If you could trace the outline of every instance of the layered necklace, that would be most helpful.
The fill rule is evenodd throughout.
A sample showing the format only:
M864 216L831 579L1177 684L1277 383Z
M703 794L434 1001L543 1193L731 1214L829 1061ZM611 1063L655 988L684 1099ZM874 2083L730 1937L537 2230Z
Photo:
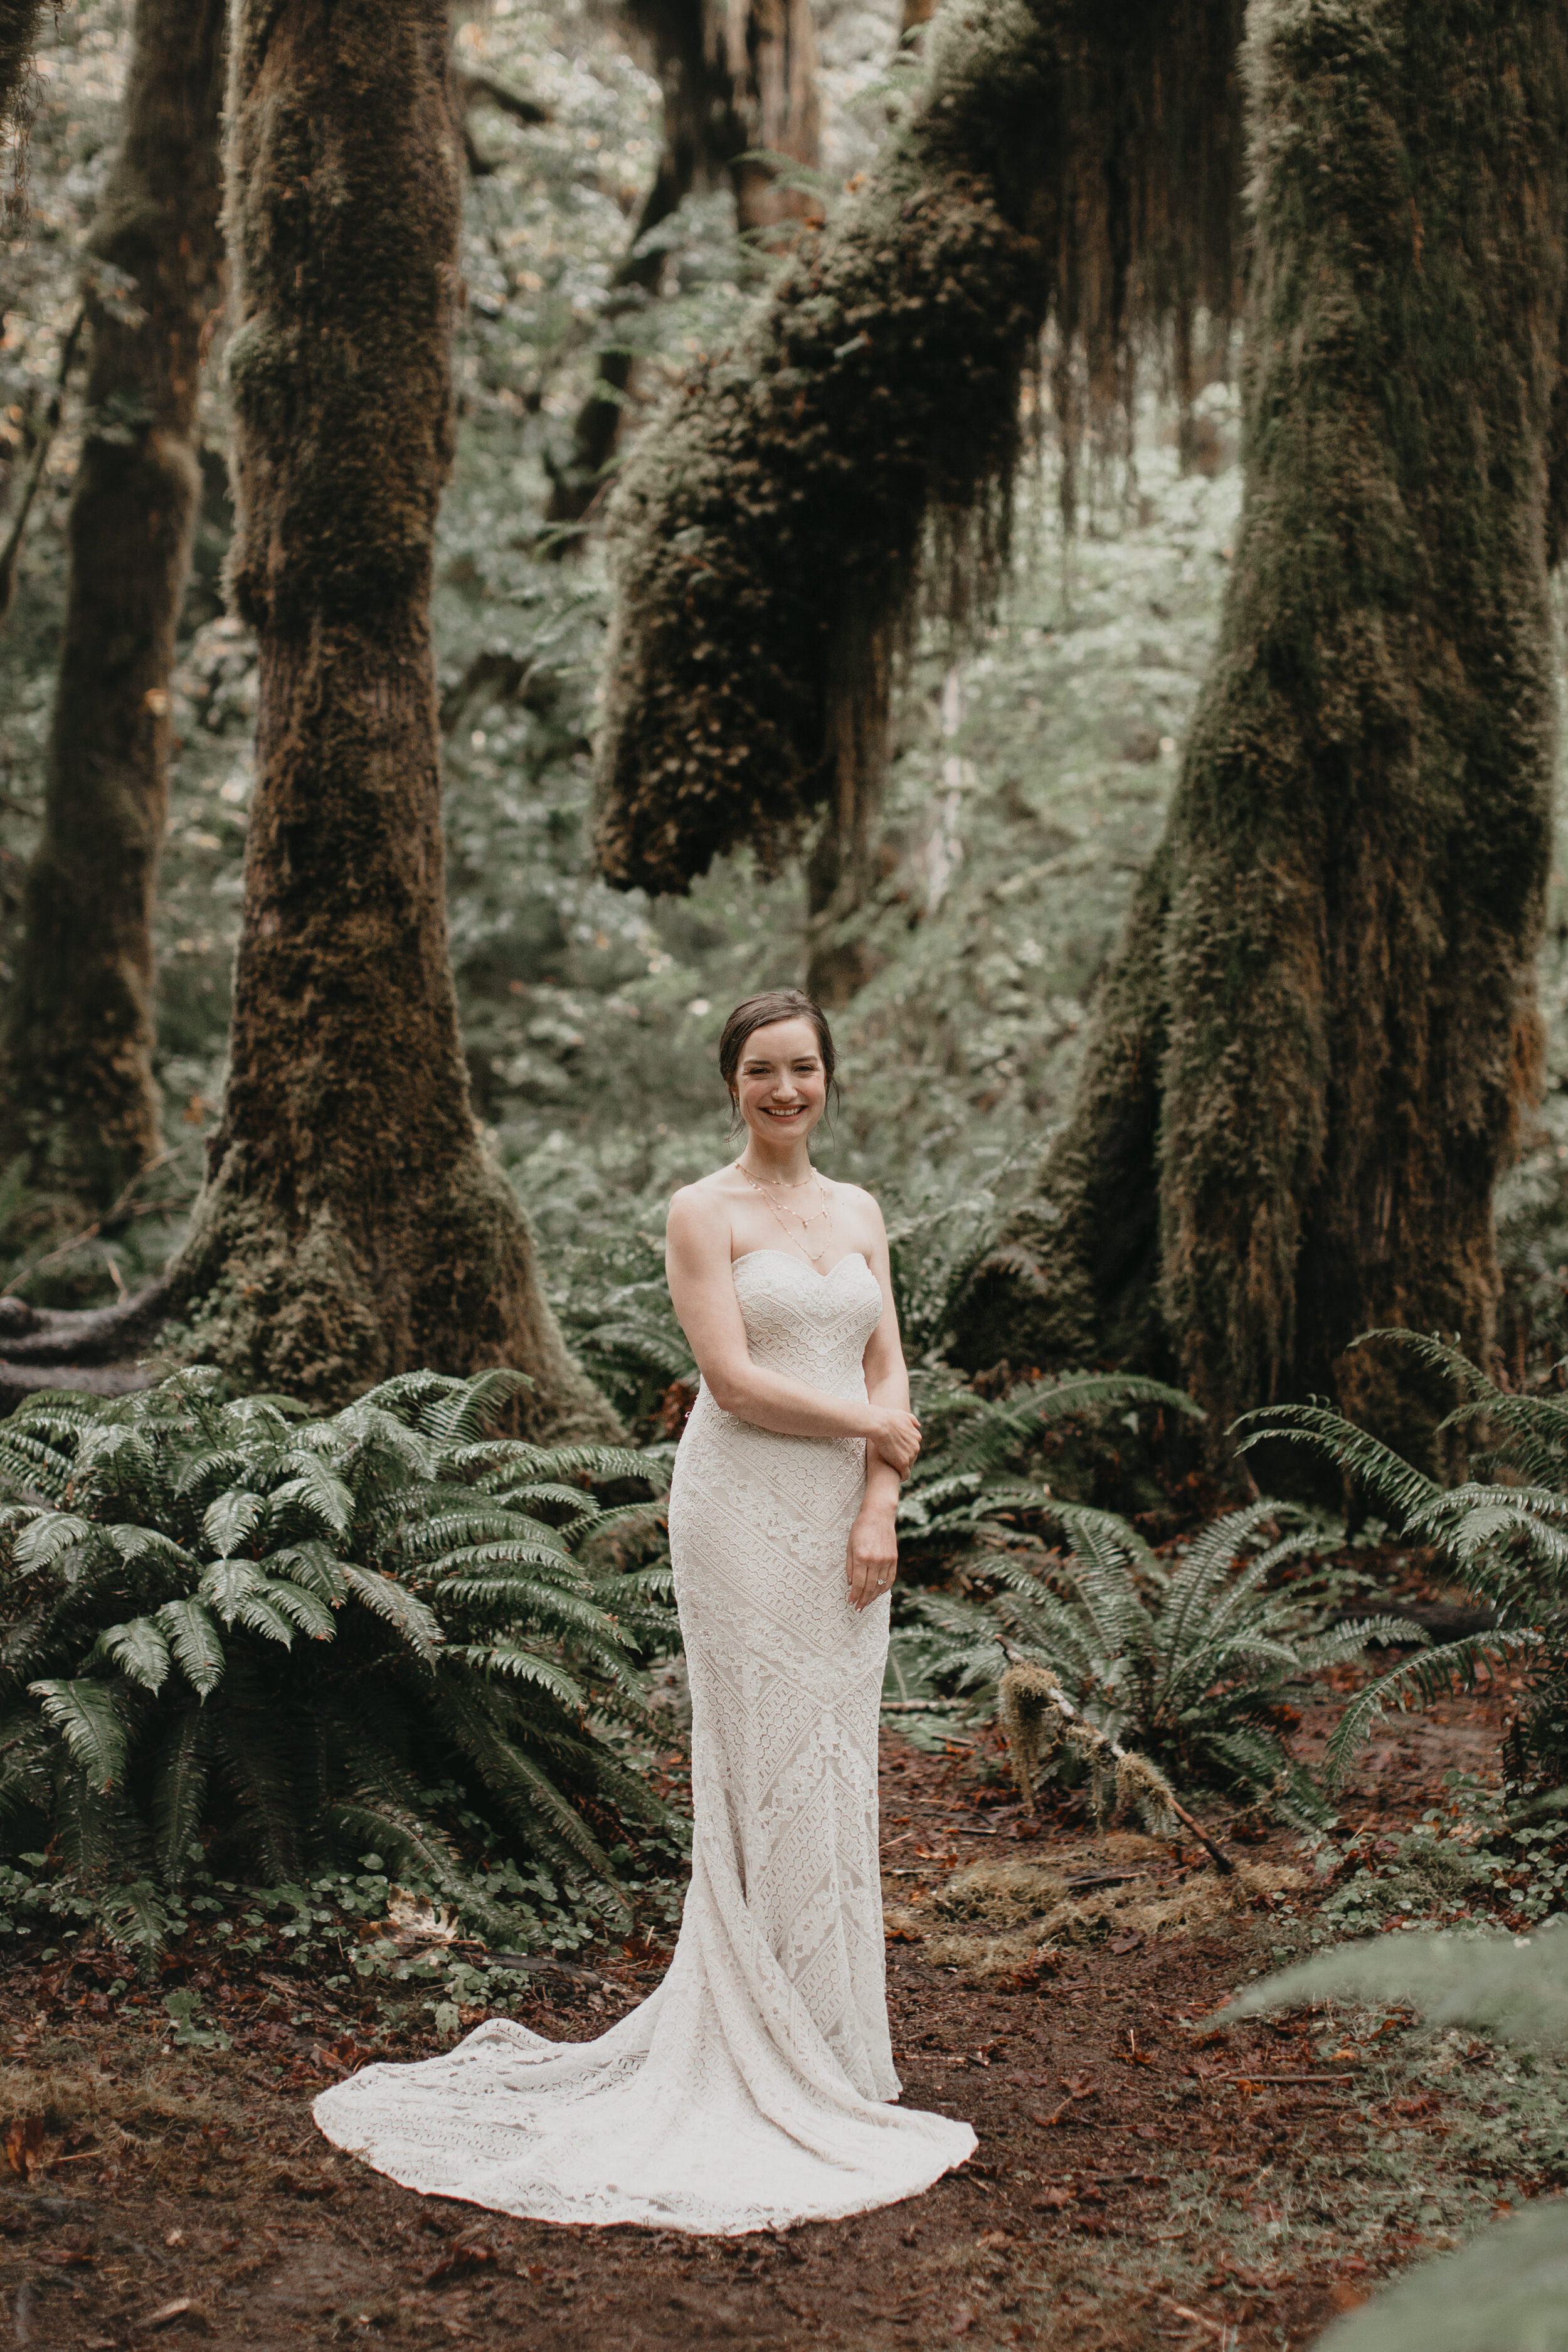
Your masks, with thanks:
M760 1179L739 1160L734 1167L758 1192L794 1246L797 1246L813 1265L817 1266L832 1244L833 1226L829 1194L814 1169L805 1178L790 1184L777 1179L771 1182ZM808 1185L815 1187L821 1205L812 1213L782 1204L773 1197L778 1191L805 1189ZM808 1234L819 1223L826 1227L819 1248L811 1248ZM800 1226L797 1232L789 1221L793 1218Z

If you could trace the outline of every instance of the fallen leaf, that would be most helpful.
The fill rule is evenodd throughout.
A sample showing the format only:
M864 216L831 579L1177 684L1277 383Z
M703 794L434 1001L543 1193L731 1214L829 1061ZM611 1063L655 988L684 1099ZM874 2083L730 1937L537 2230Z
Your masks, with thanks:
M87 2252L68 2249L46 2247L33 2250L32 2260L55 2266L90 2266L94 2257Z
M1133 1933L1111 1941L1109 1948L1111 1954L1119 1956L1136 1950L1144 1940L1140 1933Z
M954 2336L965 2335L973 2323L974 2315L973 2306L967 2304L961 2304L954 2308L949 2330Z
M43 2115L34 2114L16 2118L6 2128L4 2146L7 2166L13 2174L31 2180L42 2168L45 2126Z
M1053 2210L1062 2209L1074 2201L1076 2192L1070 2188L1060 2186L1048 2187L1033 2200L1033 2209L1038 2210Z
M132 2325L132 2332L135 2334L157 2331L184 2320L201 2332L206 2332L208 2324L205 2315L190 2296L176 2299L163 2305Z
M335 2179L321 2175L300 2178L286 2170L274 2175L269 2184L274 2192L307 2200L321 2200L336 2194L340 2185Z
M439 2284L490 2265L497 2265L500 2258L493 2248L487 2244L460 2244L451 2246L425 2276L421 2284L426 2286Z

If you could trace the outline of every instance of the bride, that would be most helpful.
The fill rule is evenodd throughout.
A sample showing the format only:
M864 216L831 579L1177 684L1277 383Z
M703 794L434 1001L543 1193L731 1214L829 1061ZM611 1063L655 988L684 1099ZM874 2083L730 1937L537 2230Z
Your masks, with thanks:
M693 1870L675 1957L657 1992L598 2040L554 2044L507 2019L490 2019L449 2053L412 2066L374 2065L319 2097L313 2112L325 2135L406 2186L548 2221L647 2224L726 2236L858 2212L915 2194L970 2155L977 2143L966 2123L900 2108L887 2021L878 1841L877 1736L896 1558L895 1498L919 1448L891 1297L884 1223L869 1194L816 1173L808 1149L834 1082L834 1047L823 1013L798 991L773 991L738 1006L720 1039L720 1068L746 1140L736 1161L676 1193L668 1213L667 1258L672 1299L702 1376L677 1459L668 1509L672 1559L692 1698Z

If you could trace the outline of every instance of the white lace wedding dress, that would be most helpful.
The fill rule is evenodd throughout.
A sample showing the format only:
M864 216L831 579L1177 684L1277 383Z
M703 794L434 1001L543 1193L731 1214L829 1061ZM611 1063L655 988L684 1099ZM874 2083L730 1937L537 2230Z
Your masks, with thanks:
M598 2040L555 2044L503 2018L488 2021L448 2053L412 2065L373 2065L321 2095L313 2112L325 2135L407 2187L552 2222L647 2223L725 2236L861 2211L914 2195L966 2158L977 2144L967 2124L899 2107L886 2014L878 1835L877 1736L889 1623L886 1598L858 1613L848 1602L845 1550L865 1484L863 1442L773 1435L722 1412L700 1391L679 1451L670 1507L671 1545L693 1705L694 1863L678 1948L658 1990ZM863 1256L847 1256L825 1277L784 1251L759 1250L736 1261L733 1276L753 1359L831 1394L863 1394L862 1352L880 1316L880 1290Z

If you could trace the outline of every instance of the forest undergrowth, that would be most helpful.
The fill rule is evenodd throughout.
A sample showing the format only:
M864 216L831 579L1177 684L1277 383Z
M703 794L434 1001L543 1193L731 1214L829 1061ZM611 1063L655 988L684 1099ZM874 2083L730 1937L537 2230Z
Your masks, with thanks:
M972 1730L922 1752L889 1734L884 1745L884 1860L895 2048L909 2098L975 2121L978 2158L916 2204L753 2240L697 2242L646 2230L557 2230L404 2194L316 2140L304 2108L310 2094L371 2057L419 2055L499 2005L555 2039L596 2033L658 1980L673 1920L649 1915L642 1935L502 1977L428 1906L385 1905L385 1878L313 1891L312 1924L297 1940L237 1905L166 1954L156 1979L137 1985L99 1939L23 1926L0 1989L5 2050L0 2279L45 2340L120 2343L151 2322L263 2345L520 2335L552 2352L742 2340L755 2345L1147 2347L1223 2343L1237 2352L1304 2342L1402 2269L1568 2178L1568 2107L1558 2077L1483 2030L1424 2025L1395 2000L1331 2003L1217 2031L1226 1997L1310 1948L1392 1920L1453 1924L1462 1907L1531 1932L1531 1883L1502 1886L1433 1864L1492 1765L1507 1682L1380 1736L1345 1790L1332 1835L1311 1850L1263 1822L1230 1826L1243 1886L1220 1894L1196 1847L1093 1826L1080 1796L1063 1791L1036 1825L1025 1821L993 1735ZM1047 1869L1074 1884L1050 1950L1028 1969L987 1969L950 1942L962 1905L977 1929L975 1880ZM1316 1757L1360 1668L1340 1667L1299 1727L1301 1753Z

